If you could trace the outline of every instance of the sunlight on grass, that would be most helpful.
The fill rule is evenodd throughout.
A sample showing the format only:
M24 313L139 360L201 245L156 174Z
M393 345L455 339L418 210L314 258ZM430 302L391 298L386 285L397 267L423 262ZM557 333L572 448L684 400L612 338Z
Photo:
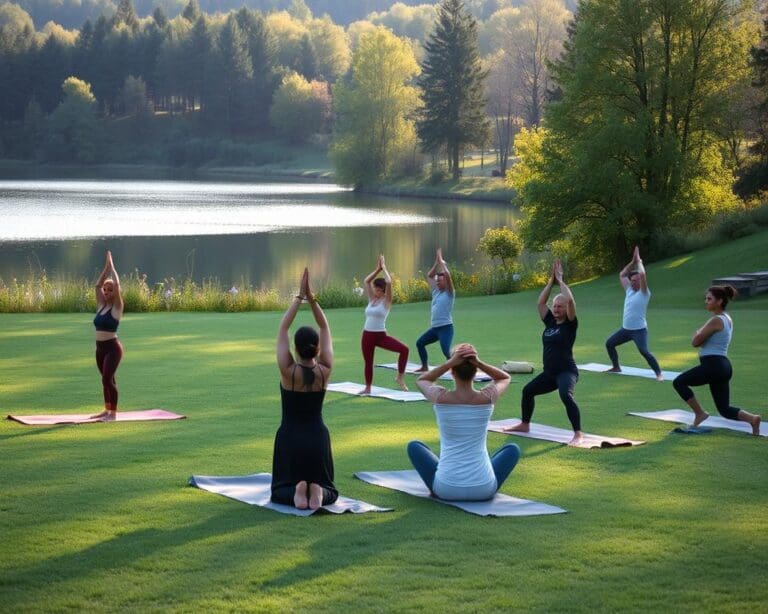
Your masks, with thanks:
M672 269L677 268L689 262L693 261L694 257L693 255L688 255L675 259L663 266L663 268L668 269Z
M61 329L55 328L42 329L40 328L25 328L21 330L15 330L0 332L0 338L6 338L10 339L13 338L36 337L45 337L57 335L61 335L62 333Z

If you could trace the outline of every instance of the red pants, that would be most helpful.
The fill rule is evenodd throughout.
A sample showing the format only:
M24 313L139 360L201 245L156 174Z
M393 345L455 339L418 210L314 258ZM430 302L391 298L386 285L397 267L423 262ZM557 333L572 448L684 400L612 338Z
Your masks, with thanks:
M373 369L374 351L377 346L382 348L399 354L398 365L398 372L402 375L405 371L409 353L409 348L405 345L393 337L387 335L386 331L374 332L364 330L362 334L361 345L365 365L364 369L365 385L370 386L373 379Z

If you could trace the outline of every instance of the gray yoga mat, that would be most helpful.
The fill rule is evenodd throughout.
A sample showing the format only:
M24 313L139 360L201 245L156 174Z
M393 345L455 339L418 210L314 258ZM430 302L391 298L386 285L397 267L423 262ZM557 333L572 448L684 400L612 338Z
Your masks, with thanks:
M605 375L619 375L636 376L655 380L656 375L651 369L631 367L621 365L622 371L617 373L610 372ZM577 364L577 368L581 371L600 372L605 372L612 367L611 365L596 363ZM671 381L678 376L680 372L661 370L665 381Z
M513 497L497 492L493 499L486 501L450 501L431 496L428 489L415 470L402 470L400 471L358 472L353 475L359 479L374 485L394 490L459 508L467 512L482 516L495 516L499 517L514 516L528 516L567 513L564 509L546 504Z
M426 400L420 391L406 391L391 389L375 386L371 386L371 393L367 395L360 395L360 391L364 388L363 384L352 382L339 382L329 384L327 390L333 392L338 392L348 394L355 396L367 396L403 402L418 401L424 401Z
M663 421L684 424L693 424L695 415L691 411L680 409L670 409L650 412L629 412L629 415ZM697 426L702 427L718 428L725 429L752 434L752 427L745 422L731 420L718 416L709 415L711 416ZM760 436L764 437L768 437L768 425L765 421L760 424Z
M392 511L392 508L383 508L361 501L339 496L336 502L330 505L323 506L317 510L301 510L292 506L274 503L270 500L271 494L271 473L258 473L244 476L190 476L188 484L192 486L233 499L286 514L305 517L311 515L320 510L338 514L349 512L353 513L380 512Z
M573 431L531 422L529 433L517 431L507 431L504 429L519 424L521 420L512 418L488 422L488 430L508 435L551 441L564 444L568 444L573 437ZM645 441L603 436L583 432L583 438L580 444L574 447L590 449L597 448L626 447L644 444Z
M420 364L409 362L406 365L405 373L419 375L423 372L416 370L420 368ZM492 378L483 372L479 370L473 380L477 382L486 381L491 381ZM381 364L374 365L378 368L382 368L397 371L398 367L398 363L387 363ZM441 380L451 381L454 379L449 371L438 378ZM436 367L430 365L429 368L430 370Z

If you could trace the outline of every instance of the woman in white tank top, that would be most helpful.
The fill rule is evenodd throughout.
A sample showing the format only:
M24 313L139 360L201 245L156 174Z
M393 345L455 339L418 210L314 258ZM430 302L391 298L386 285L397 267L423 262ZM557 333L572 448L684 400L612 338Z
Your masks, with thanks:
M409 351L408 347L393 337L387 335L385 323L392 304L392 286L391 277L386 267L384 256L380 255L377 262L377 267L365 278L364 283L369 302L365 310L365 322L361 340L361 345L364 362L364 369L365 387L359 394L370 394L373 377L374 348L379 347L398 353L398 365L396 381L401 390L408 390L404 381L404 377ZM383 277L377 277L381 273Z

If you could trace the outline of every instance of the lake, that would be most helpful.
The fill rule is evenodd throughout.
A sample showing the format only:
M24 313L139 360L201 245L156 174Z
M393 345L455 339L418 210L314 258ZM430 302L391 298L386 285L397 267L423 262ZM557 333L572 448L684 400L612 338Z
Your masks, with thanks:
M432 266L436 247L441 246L448 262L469 272L486 260L474 250L486 227L515 225L516 209L504 204L383 197L358 194L332 184L308 183L228 183L188 181L79 180L0 180L0 279L6 281L46 272L49 278L96 277L102 268L106 248L112 250L117 270L122 276L134 271L146 274L150 285L168 278L217 279L223 286L246 284L291 292L304 266L308 266L319 284L329 280L344 282L363 279L373 268L379 253L385 254L390 272L402 278L418 275Z

